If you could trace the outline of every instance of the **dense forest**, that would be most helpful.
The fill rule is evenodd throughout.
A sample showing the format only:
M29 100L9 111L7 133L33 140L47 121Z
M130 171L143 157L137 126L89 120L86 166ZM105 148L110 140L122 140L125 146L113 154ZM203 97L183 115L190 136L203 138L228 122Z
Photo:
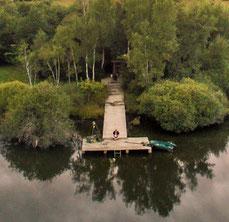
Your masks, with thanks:
M28 84L34 87L23 86L19 83L1 83L0 92L6 91L7 98L1 93L0 108L1 122L4 130L10 125L21 128L21 122L18 118L31 111L25 109L23 114L19 115L15 110L16 104L23 103L26 99L17 99L18 91L14 92L11 87L37 92L37 100L42 96L42 87L57 97L54 99L58 105L58 96L70 96L68 115L79 116L86 118L94 118L103 114L102 105L106 97L105 88L98 81L112 72L111 60L121 58L126 60L126 65L120 68L120 73L123 78L123 87L125 91L125 100L128 112L147 116L157 121L163 129L180 133L194 130L198 127L202 127L221 122L228 113L229 75L229 5L225 2L214 0L104 0L77 0L66 6L59 5L54 1L7 1L1 0L0 5L0 64L20 64L28 78ZM24 131L22 136L12 136L19 138L26 137ZM20 125L15 125L15 117ZM39 83L46 79L47 83ZM66 116L61 119L63 123ZM21 92L21 97L26 94ZM7 97L12 97L12 102Z

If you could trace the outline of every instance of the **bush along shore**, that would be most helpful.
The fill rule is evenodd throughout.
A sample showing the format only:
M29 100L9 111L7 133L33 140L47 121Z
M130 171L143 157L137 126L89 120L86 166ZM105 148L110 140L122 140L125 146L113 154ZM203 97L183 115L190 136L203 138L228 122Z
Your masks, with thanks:
M213 89L207 85L190 79L184 79L180 82L177 82L166 80L156 84L150 88L139 97L139 111L155 119L160 124L163 129L179 133L192 131L199 127L203 127L218 123L222 123L229 110L227 97L225 95L222 91Z
M69 145L75 140L77 136L75 132L73 121L70 119L70 115L82 118L96 118L103 113L102 104L104 107L104 102L106 95L106 88L100 83L86 81L78 84L68 84L61 86L55 86L52 84L47 82L43 82L32 87L26 84L16 81L15 82L3 83L0 84L0 118L1 123L0 128L1 138L7 141L14 141L25 144L30 147L35 147L45 149L59 145ZM84 107L88 112L84 111ZM93 107L92 111L90 107Z

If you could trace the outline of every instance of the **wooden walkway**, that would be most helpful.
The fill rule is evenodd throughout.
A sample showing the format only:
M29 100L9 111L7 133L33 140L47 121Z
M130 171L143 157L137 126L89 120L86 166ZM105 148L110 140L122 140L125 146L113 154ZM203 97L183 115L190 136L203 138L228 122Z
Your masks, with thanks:
M110 139L114 130L117 128L120 134L119 137L122 138L127 138L127 133L126 118L124 100L124 94L121 88L121 86L120 79L116 81L110 79L108 86L108 93L109 95L106 101L105 106L104 122L103 127L103 139Z
M121 88L121 81L119 78L116 82L110 78L106 78L103 82L107 85L109 94L105 104L105 110L103 128L103 142L89 143L84 138L82 148L82 153L96 151L102 151L105 155L109 151L118 152L124 151L128 154L130 150L146 150L150 154L152 150L151 147L145 146L141 143L149 143L148 137L127 138L127 129L125 108L124 99L124 94ZM112 138L112 134L115 129L119 130L120 136L119 134L120 139L115 141Z

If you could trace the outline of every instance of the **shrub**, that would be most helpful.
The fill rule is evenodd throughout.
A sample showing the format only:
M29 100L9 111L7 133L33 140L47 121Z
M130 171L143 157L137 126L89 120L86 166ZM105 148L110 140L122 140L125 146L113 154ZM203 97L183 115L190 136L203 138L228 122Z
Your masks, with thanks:
M99 82L87 81L83 81L79 83L78 82L79 96L83 99L81 100L84 104L88 103L92 103L100 105L104 105L106 97L107 97L107 92L106 88L103 84Z
M0 131L4 138L10 140L17 140L18 142L22 142L29 146L44 148L57 145L64 145L71 140L71 132L73 128L73 125L69 118L70 100L67 95L58 91L58 88L46 82L43 82L33 87L25 94L16 95L10 99L5 118L1 124Z
M210 125L216 123L221 123L224 119L224 118L228 113L228 103L227 99L224 94L220 91L213 90L213 89L205 84L197 82L193 80L189 79L184 79L180 82L175 82L167 80L156 84L152 87L146 92L142 94L139 98L141 112L155 118L160 124L162 128L169 131L173 131L178 133L192 131L198 127L202 127Z
M83 119L95 119L99 117L104 115L104 107L100 107L96 104L85 104L87 105L80 106L76 106L71 109L71 115L74 116L78 116Z
M11 99L15 96L21 94L26 94L30 89L30 88L27 84L17 81L12 81L14 82L0 83L0 118L2 117L6 110L10 99Z
M229 95L229 69L227 72L221 73L210 73L209 75L214 83L214 84L218 86L228 95Z
M126 112L129 113L136 114L138 111L138 107L137 96L135 94L131 93L125 93L125 102Z
M104 113L104 106L107 95L107 89L102 83L98 82L87 81L83 81L77 84L74 83L68 84L63 85L60 90L64 92L70 96L72 104L70 112L72 116L77 116L83 119L97 118L98 116L102 116Z

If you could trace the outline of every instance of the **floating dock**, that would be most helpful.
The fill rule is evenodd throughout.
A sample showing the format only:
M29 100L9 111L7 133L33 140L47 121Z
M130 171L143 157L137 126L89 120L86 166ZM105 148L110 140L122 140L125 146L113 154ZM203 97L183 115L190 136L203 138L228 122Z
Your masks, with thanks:
M149 141L147 137L131 137L124 139L120 139L115 141L111 139L105 139L105 140L101 142L91 143L87 143L85 138L83 141L83 146L82 150L83 154L86 152L94 152L99 151L105 153L103 154L107 154L107 152L113 151L125 151L126 155L127 154L131 151L137 151L135 150L142 151L146 151L149 153L153 152L152 151L152 148L147 146L145 146L141 143L149 143Z
M112 78L108 78L103 81L107 86L108 90L108 98L106 99L105 108L104 120L103 127L103 142L89 143L84 138L82 148L82 153L91 152L102 151L105 155L108 151L119 152L121 155L121 151L125 151L127 155L131 150L140 150L138 151L144 150L149 152L147 153L152 153L152 147L144 146L143 143L149 143L148 137L127 137L127 129L125 108L124 99L124 94L121 88L121 81L119 78L117 81L110 79ZM114 141L112 138L113 132L116 128L119 132L119 139Z

